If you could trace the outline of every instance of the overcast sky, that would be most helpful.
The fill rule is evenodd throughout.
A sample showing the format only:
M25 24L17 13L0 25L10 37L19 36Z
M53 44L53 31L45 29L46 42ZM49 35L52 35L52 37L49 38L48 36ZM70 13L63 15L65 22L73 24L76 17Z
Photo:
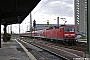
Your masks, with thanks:
M32 10L31 15L32 13L32 22L35 18L37 24L46 24L48 19L49 21L49 23L52 24L57 24L57 19L56 21L57 17L62 18L66 18L67 22L66 24L75 24L74 21L74 0L41 0L36 7ZM29 30L29 26L31 26L29 24L30 20L30 16L27 16L24 20L21 25L20 24L21 28L21 33L27 31L25 30ZM13 26L12 24L13 28L12 31L16 33L18 33L19 29L18 27L19 25L14 24ZM62 24L64 24L64 21L60 19L59 23ZM7 26L7 31L10 30L10 25L8 28ZM1 27L1 32L3 32L3 28L1 25L2 29Z
M43 0L38 5L35 10L32 11L33 12L33 14L35 13L36 16L38 14L41 15L41 16L45 14L45 15L55 15L55 16L61 16L62 15L62 16L67 16L67 17L70 17L73 16L73 9L74 9L74 6L73 6L73 0ZM37 10L39 10L37 11ZM43 5L44 5L44 6ZM43 7L42 7L43 6Z

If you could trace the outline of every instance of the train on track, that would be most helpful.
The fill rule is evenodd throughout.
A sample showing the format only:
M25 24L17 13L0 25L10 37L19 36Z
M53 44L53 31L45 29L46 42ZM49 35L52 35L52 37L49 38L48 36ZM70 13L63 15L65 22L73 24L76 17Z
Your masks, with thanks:
M76 34L75 27L74 26L62 25L58 27L56 26L52 27L49 29L41 30L33 31L32 33L32 37L38 38L51 40L54 41L59 41L64 44L73 45L76 43L76 38L75 40ZM21 36L30 36L30 33L24 33L26 34L22 34Z

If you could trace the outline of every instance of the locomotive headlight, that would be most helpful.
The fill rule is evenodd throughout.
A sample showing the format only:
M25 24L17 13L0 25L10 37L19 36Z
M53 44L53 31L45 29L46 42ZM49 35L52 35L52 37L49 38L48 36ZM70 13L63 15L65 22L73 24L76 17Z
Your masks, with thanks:
M70 36L68 35L72 36L75 36L75 34L64 34L64 36Z
M64 34L64 36L68 36L70 34Z
M71 36L75 36L75 34L71 34Z

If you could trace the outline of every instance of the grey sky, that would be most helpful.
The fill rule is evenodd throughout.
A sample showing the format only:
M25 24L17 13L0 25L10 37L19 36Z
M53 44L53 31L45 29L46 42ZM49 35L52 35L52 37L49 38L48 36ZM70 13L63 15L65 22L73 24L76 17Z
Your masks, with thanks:
M34 12L34 14L42 13L41 14L48 14L48 15L60 15L60 16L68 16L68 17L72 17L74 15L73 9L74 9L74 4L73 4L73 0L41 0L41 2L38 4L38 6L36 7L36 10L34 9L34 11L31 12ZM47 3L48 2L48 3ZM43 5L44 5L44 6ZM43 7L42 6L43 6ZM35 12L34 11L35 11Z

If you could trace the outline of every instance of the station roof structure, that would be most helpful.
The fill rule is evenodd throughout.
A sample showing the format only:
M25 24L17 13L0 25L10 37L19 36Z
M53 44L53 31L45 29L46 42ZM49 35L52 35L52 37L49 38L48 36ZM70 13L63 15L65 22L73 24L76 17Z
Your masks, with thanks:
M23 23L21 22L28 16L26 15L30 15L29 14L35 7L40 1L41 0L0 0L0 15L1 25L4 25L6 22L7 25L19 23ZM19 16L19 21L18 19Z

